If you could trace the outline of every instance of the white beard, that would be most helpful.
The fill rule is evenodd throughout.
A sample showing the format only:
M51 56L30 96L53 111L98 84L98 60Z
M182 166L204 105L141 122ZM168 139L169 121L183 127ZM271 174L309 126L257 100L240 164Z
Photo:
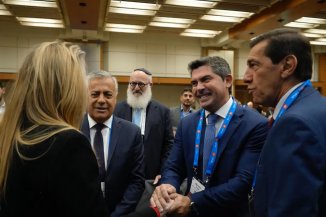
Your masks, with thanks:
M142 95L138 96L133 95L133 93L131 89L129 87L127 90L127 104L133 108L139 108L146 109L146 108L152 97L152 93L151 88L146 88L148 89L144 91Z

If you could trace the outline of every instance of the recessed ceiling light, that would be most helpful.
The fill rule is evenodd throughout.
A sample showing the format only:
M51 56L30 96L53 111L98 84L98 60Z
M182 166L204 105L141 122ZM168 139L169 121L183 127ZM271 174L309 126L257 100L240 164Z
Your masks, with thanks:
M190 24L194 22L196 20L190 19L180 18L164 17L155 17L154 16L153 21L160 22L173 23L177 23Z
M201 18L201 19L206 20L221 22L228 22L237 23L241 22L244 18L234 17L221 16L209 15L203 15Z
M324 35L312 33L303 32L302 34L307 37L312 38L319 38L323 36Z
M154 16L156 13L156 11L152 10L146 10L136 9L126 8L122 8L110 7L109 10L109 12L114 13L126 14L139 15L150 16Z
M13 5L31 6L34 7L44 7L57 8L57 5L55 0L22 0L1 0L4 2L2 3Z
M234 17L248 18L249 17L252 15L253 15L253 13L240 11L226 10L222 10L213 9L209 10L208 14L211 15L223 16Z
M287 24L284 25L288 27L299 28L313 28L319 25L309 23L293 22L291 22Z
M112 0L110 6L111 7L128 8L135 9L152 10L158 10L161 6L160 4L144 3L139 2L125 1L120 1Z
M221 31L210 30L198 29L187 29L183 32L187 33L191 33L204 34L214 34L216 35L221 33Z
M20 23L21 25L30 26L44 27L57 28L64 28L64 26L62 20L52 19L37 18L25 17L17 17L17 19Z
M326 45L326 42L324 41L310 41L310 44L315 45Z
M326 24L326 19L316 18L307 17L303 17L301 18L296 20L296 22L312 23L313 24Z
M217 35L213 34L208 34L192 33L188 33L184 32L179 35L183 36L192 37L209 38L213 38Z
M107 23L106 26L108 28L118 28L133 29L143 30L147 27L146 26L136 25L123 24Z
M175 28L188 28L189 26L189 24L173 23L157 22L150 22L149 25L152 26L162 27Z
M116 28L108 27L110 28L105 28L105 31L115 32L130 33L141 33L145 30L139 29L132 29L120 28Z
M175 5L183 6L187 7L191 7L208 8L212 8L218 3L216 2L211 1L197 0L166 0L165 2L166 4Z
M305 31L305 32L309 33L320 34L326 35L326 30L324 29L309 29Z

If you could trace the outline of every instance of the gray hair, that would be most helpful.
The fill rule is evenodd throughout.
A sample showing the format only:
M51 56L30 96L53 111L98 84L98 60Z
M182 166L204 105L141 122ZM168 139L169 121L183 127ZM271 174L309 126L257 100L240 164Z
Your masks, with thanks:
M118 92L118 83L116 77L112 76L113 75L109 72L102 70L98 70L100 71L94 71L90 72L87 74L87 78L88 84L89 84L91 80L98 78L110 78L112 79L115 86L116 94L117 96Z

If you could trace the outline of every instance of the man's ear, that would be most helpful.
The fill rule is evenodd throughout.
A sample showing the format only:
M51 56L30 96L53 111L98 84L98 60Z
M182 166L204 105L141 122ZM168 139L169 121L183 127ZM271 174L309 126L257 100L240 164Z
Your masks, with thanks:
M231 74L227 75L226 74L224 81L225 79L225 82L228 88L229 88L233 85L232 84L233 79Z
M282 60L283 64L283 69L281 73L281 77L283 78L287 78L293 75L294 72L297 67L297 60L296 56L292 55L288 55Z

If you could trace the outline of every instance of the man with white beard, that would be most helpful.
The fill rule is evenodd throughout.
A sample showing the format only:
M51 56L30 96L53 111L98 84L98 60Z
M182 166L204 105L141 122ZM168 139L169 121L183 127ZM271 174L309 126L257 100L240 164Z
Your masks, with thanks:
M153 85L152 80L152 73L142 67L134 70L131 74L127 91L127 101L123 101L117 104L114 114L119 117L137 124L141 129L143 139L144 149L145 179L153 179L158 180L160 176L163 163L167 157L170 149L173 143L173 133L171 123L169 108L154 100L152 100L152 93L151 89Z

